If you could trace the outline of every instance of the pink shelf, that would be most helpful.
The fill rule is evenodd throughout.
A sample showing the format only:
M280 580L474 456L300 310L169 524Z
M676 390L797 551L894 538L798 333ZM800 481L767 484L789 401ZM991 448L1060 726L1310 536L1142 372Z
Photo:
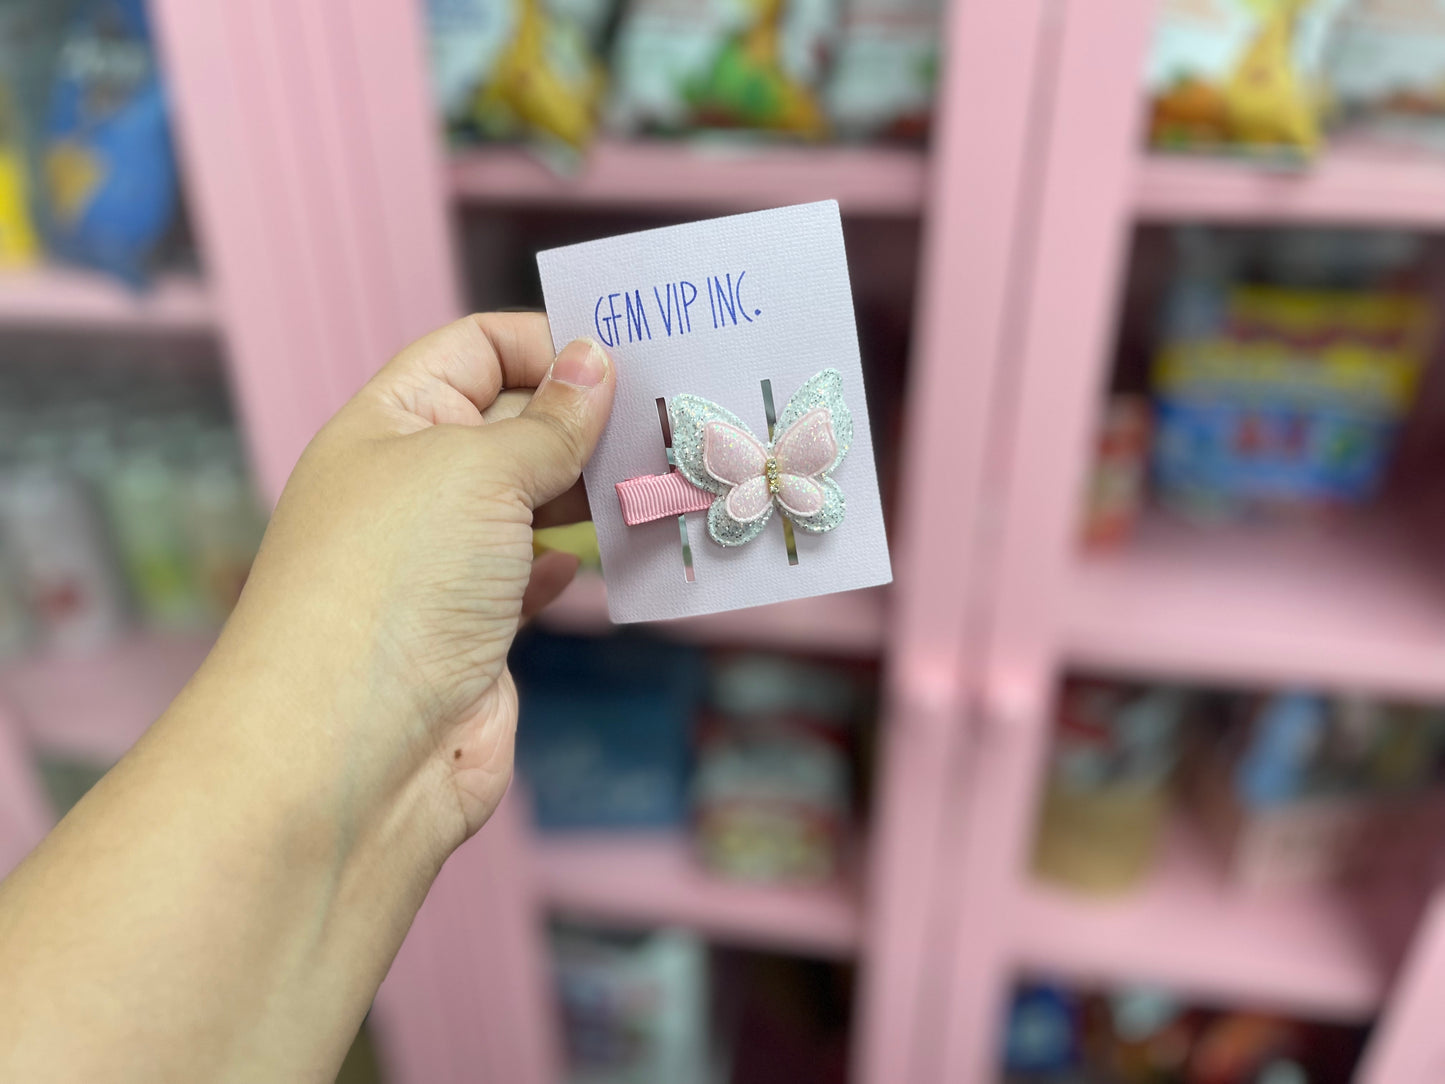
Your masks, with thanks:
M712 212L740 211L832 198L837 199L845 212L890 216L918 215L925 197L926 159L921 151L868 147L761 146L723 143L645 142L602 142L591 149L581 173L571 179L560 176L524 148L486 147L454 154L450 172L452 189L461 199L519 204L599 206Z
M854 891L846 884L806 889L753 886L713 878L695 864L687 839L676 834L579 833L575 835L540 835L531 848L543 897L556 909L579 917L609 920L626 925L672 925L692 929L721 942L841 958L857 951L861 934L861 907Z
M1015 960L1028 970L1083 983L1153 983L1182 994L1232 1005L1279 1009L1319 1018L1358 1019L1378 1010L1386 989L1387 969L1348 900L1327 892L1253 896L1230 890L1197 842L1183 830L1174 832L1164 858L1147 885L1119 899L1100 900L1034 882L1023 887L1014 915Z
M34 271L0 274L0 326L51 326L102 329L124 328L181 331L210 331L216 326L216 316L211 300L198 278L168 275L140 294L112 279L95 272L53 268Z
M11 708L33 742L46 749L111 761L123 754L170 703L202 661L212 644L211 637L163 636L133 634L104 649L85 655L36 655L0 664L0 699Z
M1445 224L1445 157L1393 149L1342 146L1331 150L1309 169L1292 170L1235 160L1185 156L1147 155L1142 161L1135 184L1135 208L1139 219L1147 221L1210 221L1265 224L1318 223L1438 228Z
M1061 622L1065 661L1076 666L1125 673L1274 684L1301 683L1438 699L1445 696L1445 561L1433 567L1389 521L1364 521L1325 528L1196 529L1162 519L1145 522L1133 544L1119 553L1082 557L1074 565Z
M788 602L712 616L657 623L647 626L654 630L689 641L787 649L849 655L869 655L881 652L885 638L886 592L880 588ZM560 632L599 634L615 629L607 615L605 585L597 575L582 574L539 619L544 626Z

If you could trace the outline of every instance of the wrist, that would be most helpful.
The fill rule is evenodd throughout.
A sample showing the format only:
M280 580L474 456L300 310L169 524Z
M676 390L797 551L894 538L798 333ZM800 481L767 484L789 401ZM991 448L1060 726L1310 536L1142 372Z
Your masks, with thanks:
M447 857L464 838L464 829L437 757L415 751L427 729L425 723L373 687L365 675L332 666L323 653L276 637L260 638L230 627L157 727L189 762L203 766L210 785L235 795L235 801L285 839L281 853L300 866L318 869L340 892L348 879L385 871L388 884L398 885L398 903L414 896L416 907Z

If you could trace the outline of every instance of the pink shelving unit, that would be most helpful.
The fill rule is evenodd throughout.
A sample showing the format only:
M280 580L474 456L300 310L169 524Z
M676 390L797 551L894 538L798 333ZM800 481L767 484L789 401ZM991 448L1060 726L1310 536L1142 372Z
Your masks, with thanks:
M1334 531L1200 534L1152 521L1124 552L1090 557L1075 545L1076 514L1112 341L1129 233L1138 222L1321 223L1445 228L1445 164L1380 148L1341 147L1307 172L1268 171L1242 162L1154 158L1139 152L1139 78L1154 0L981 0L947 5L945 65L931 150L603 141L576 175L562 178L521 149L489 148L446 155L430 105L418 0L373 0L345 7L266 0L221 4L152 0L207 279L166 281L141 299L88 277L50 271L0 280L0 324L215 332L222 335L257 474L273 499L310 434L398 346L461 312L451 220L458 207L578 208L701 215L835 197L848 215L919 219L923 225L901 464L902 500L889 528L898 580L892 588L671 625L659 631L703 642L880 658L885 677L874 815L848 881L804 891L717 882L698 871L681 836L534 835L515 800L445 867L378 998L375 1020L394 1084L543 1084L560 1079L560 1049L548 994L543 919L557 912L628 926L683 925L721 942L859 962L854 1084L994 1081L1005 999L1020 976L1161 984L1191 995L1345 1020L1384 1013L1359 1079L1366 1084L1425 1084L1441 1079L1445 1056L1431 1009L1445 993L1445 902L1393 924L1401 940L1416 933L1404 967L1367 930L1355 901L1322 893L1265 901L1234 892L1182 831L1143 890L1113 901L1090 900L1035 883L1026 862L1056 684L1069 668L1252 684L1306 683L1411 696L1445 695L1445 578L1403 524L1381 517ZM27 660L0 669L0 861L32 842L47 816L20 768L25 741L114 756L158 713L206 651L204 638L136 638L90 658ZM604 587L582 578L543 620L553 628L586 633L606 630Z
M166 708L208 653L214 637L199 634L170 636L132 634L117 642L88 653L27 656L0 664L0 701L10 709L15 722L31 743L44 749L92 758L103 765L119 758Z
M1179 156L1147 158L1139 163L1132 196L1140 221L1172 222L1183 221L1252 224L1324 223L1346 225L1438 229L1445 221L1445 158L1418 151L1346 144L1329 150L1310 168L1283 169L1249 162Z
M862 905L856 885L846 880L819 888L781 888L720 881L697 868L690 841L679 835L598 833L545 836L534 845L537 880L542 898L559 912L573 916L636 925L678 926L693 929L721 943L830 957L849 957L857 952L862 938Z
M1220 881L1216 862L1184 828L1167 839L1165 855L1145 886L1117 899L1089 899L1042 884L1025 883L1011 929L1018 965L1032 973L1065 979L1086 986L1153 985L1210 1003L1245 1004L1325 1019L1359 1020L1380 1006L1389 981L1379 947L1359 929L1359 913L1348 899L1317 893L1259 897L1232 891Z
M525 149L489 148L461 152L452 157L448 175L452 189L461 200L526 205L643 209L704 214L719 214L831 198L837 199L845 212L895 217L919 214L924 206L926 161L920 152L885 148L766 146L735 142L602 142L592 147L575 176L563 176Z
M177 274L164 277L140 293L97 273L61 268L50 268L33 271L0 273L0 327L91 328L102 331L129 329L163 332L214 332L219 321L209 294L200 279Z
M1439 1077L1445 1047L1425 1024L1424 1000L1445 989L1445 934L1437 915L1421 926L1404 896L1364 900L1329 891L1259 898L1233 886L1184 830L1167 838L1163 858L1143 888L1111 901L1055 889L1036 881L1028 865L1058 684L1071 669L1254 686L1310 686L1439 699L1445 650L1445 567L1404 521L1367 517L1333 527L1201 531L1151 520L1121 552L1090 555L1079 547L1079 519L1096 418L1110 368L1130 235L1138 223L1323 224L1441 227L1445 171L1440 160L1351 146L1331 151L1311 171L1287 173L1235 161L1154 157L1142 151L1140 80L1154 0L1064 0L1053 26L1050 85L1042 93L1032 233L1019 239L1018 258L1029 269L1018 290L1009 391L999 404L1001 510L997 532L981 541L991 576L984 587L977 739L959 775L959 835L947 852L959 866L951 891L950 980L937 1043L925 1052L925 1078L982 1084L996 1079L1003 1014L1015 982L1038 975L1111 985L1147 982L1208 1000L1318 1018L1361 1021L1383 1014L1357 1079L1368 1084L1420 1084ZM1395 964L1414 930L1403 981Z

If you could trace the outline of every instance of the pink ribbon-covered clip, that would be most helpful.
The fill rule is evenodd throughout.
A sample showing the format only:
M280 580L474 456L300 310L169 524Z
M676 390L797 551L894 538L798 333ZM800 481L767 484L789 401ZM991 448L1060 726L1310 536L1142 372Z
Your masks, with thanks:
M625 524L635 526L678 515L707 510L715 499L714 494L693 485L681 474L674 470L664 474L635 477L615 484Z

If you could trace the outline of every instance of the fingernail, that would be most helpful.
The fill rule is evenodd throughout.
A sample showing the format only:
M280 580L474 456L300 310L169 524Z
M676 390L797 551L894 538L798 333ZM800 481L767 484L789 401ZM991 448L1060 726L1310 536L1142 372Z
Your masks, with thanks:
M601 345L591 339L580 339L570 342L556 357L550 371L550 379L582 388L592 388L601 383L605 378L609 363L607 355Z

